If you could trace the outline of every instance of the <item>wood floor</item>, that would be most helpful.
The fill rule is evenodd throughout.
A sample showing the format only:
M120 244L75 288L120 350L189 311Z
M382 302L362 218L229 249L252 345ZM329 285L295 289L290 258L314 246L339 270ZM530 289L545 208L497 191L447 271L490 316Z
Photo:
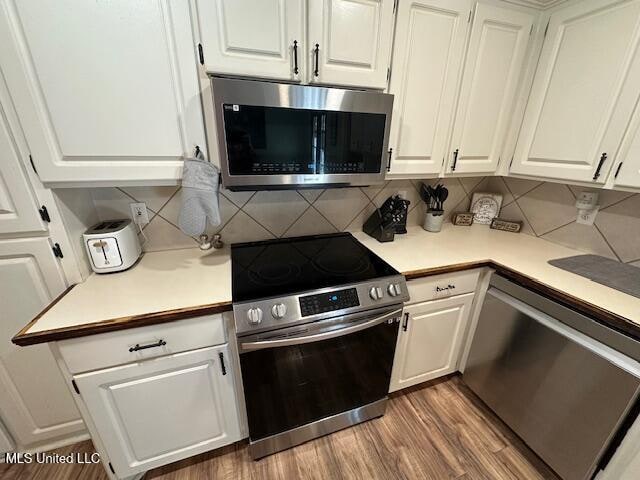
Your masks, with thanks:
M250 459L244 442L150 471L144 478L149 480L218 479L222 480L277 479L482 479L557 479L553 472L523 445L521 441L470 392L457 375L408 389L391 397L385 416L330 435L255 462ZM0 476L3 480L50 479L108 479L100 465L0 465ZM87 441L57 450L61 454L73 452L93 452L92 443Z

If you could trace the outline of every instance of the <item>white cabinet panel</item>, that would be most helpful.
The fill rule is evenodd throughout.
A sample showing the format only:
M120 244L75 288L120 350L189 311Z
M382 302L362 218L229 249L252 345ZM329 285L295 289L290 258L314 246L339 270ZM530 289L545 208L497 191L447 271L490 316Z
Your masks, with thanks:
M604 182L613 156L627 125L631 109L637 97L637 86L640 82L637 53L640 40L640 0L613 2L609 0L588 0L574 3L554 13L551 17L516 149L511 172L534 176L580 181ZM601 175L595 175L602 158Z
M0 327L0 415L21 447L66 436L84 430L84 424L47 345L36 345L24 348L11 344L11 338L65 289L65 283L57 260L53 255L48 238L0 241L0 304L2 309Z
M289 80L299 80L304 70L305 50L306 46L304 41L305 9L303 0L197 0L197 9L206 70L213 73L231 74ZM294 57L294 41L297 42L298 73L295 72Z
M627 187L640 189L640 103L637 107L619 151L619 155L616 159L616 168L614 182L615 186Z
M310 66L307 71L309 82L326 84L365 87L383 89L387 88L387 70L389 65L392 43L393 21L393 0L315 0L309 3L309 29L307 51L311 51ZM316 44L318 45L317 54L317 62L318 68L316 73Z
M389 92L395 95L389 147L393 149L391 174L436 174L440 172L447 146L458 83L464 55L465 41L469 26L468 20L472 9L472 2L465 0L421 0L409 2L400 2L398 8L392 77Z
M515 93L523 66L533 24L535 20L534 13L501 6L478 4L474 18L450 149L448 153L448 172L465 173L491 173L496 170L512 110Z
M411 305L405 308L405 317L399 333L389 391L394 391L454 372L457 368L463 339L473 299L474 292L463 295Z
M239 424L229 350L226 345L192 351L74 376L82 397L118 477L126 477L240 440ZM222 359L227 363L223 372Z
M34 232L46 232L47 228L40 217L38 211L39 206L35 203L32 190L23 167L18 148L14 140L13 134L10 130L7 118L3 109L3 104L8 101L4 84L0 76L0 234Z
M183 156L192 154L195 145L205 146L197 68L197 58L192 35L189 4L180 0L87 2L83 0L8 0L0 5L0 62L41 179L50 183L88 182L119 183L159 180L175 180L180 178Z

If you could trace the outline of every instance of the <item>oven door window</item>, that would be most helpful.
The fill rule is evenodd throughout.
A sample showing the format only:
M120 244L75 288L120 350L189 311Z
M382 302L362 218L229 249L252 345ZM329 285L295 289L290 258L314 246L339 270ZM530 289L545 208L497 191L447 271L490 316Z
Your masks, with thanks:
M381 169L383 143L386 118L384 114L297 109L223 104L223 110L229 170L230 175L302 175L372 173L379 173Z
M259 350L240 354L240 359L251 440L263 438L330 416L359 407L383 398L387 396L397 337L398 323L385 323L351 334L312 343Z

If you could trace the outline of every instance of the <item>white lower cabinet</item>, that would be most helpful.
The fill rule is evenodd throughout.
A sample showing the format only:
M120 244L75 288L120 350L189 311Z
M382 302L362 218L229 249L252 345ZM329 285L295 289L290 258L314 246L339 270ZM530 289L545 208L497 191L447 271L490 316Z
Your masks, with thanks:
M474 296L474 292L406 306L399 333L390 385L390 392L398 390L457 371L457 365Z
M28 448L38 444L56 442L84 433L84 424L47 345L36 345L25 348L12 344L11 338L66 288L66 283L58 260L52 252L50 240L45 237L0 240L0 416L19 448Z
M77 375L73 377L117 477L123 478L240 440L240 430L229 347L225 344L186 352Z

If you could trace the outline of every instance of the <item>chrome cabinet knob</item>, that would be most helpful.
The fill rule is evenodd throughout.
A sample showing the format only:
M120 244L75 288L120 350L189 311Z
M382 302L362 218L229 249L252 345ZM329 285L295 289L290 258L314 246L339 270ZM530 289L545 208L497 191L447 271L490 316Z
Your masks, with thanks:
M261 323L262 319L263 313L261 309L257 307L253 307L255 308L250 308L247 312L247 316L248 322L252 325L257 325Z
M279 304L274 304L271 309L271 313L274 318L279 319L283 318L285 315L287 310L286 305L282 303L277 303Z
M372 287L369 291L369 295L371 299L376 300L380 300L383 296L383 292L381 288L379 287Z
M389 284L387 290L389 295L393 297L395 297L401 294L401 288L399 284Z

